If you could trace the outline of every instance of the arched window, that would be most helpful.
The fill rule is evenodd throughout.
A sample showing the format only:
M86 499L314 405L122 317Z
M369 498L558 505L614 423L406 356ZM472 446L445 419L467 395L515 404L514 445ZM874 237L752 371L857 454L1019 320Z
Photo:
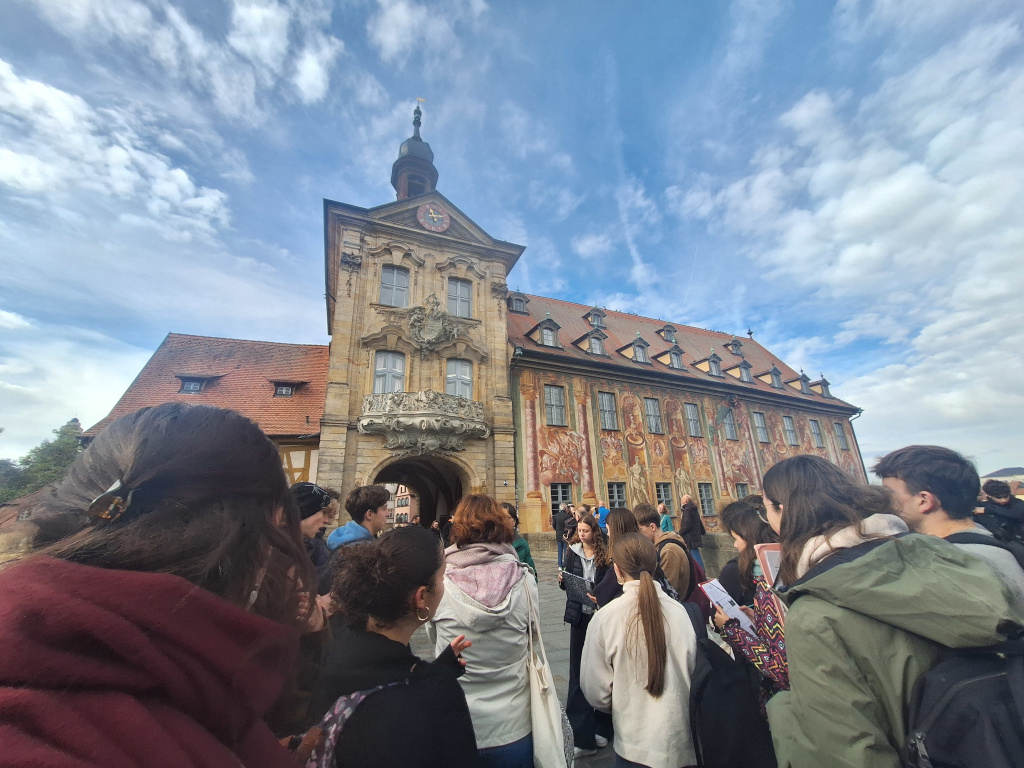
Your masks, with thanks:
M388 351L377 351L375 357L375 364L373 392L378 394L404 391L405 356L401 353Z
M462 359L451 359L447 360L446 394L472 399L473 395L472 362Z
M634 344L634 355L633 359L638 362L647 363L649 359L646 347L642 344Z
M541 335L542 344L548 346L556 346L556 339L554 330L550 328L542 328Z

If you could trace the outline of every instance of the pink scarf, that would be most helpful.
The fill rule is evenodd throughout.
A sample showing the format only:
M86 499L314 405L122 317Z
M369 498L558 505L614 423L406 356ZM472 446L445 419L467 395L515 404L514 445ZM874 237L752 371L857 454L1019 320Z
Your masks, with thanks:
M524 570L513 547L507 544L475 543L460 548L454 545L446 549L446 576L463 592L488 608L494 608L504 600L512 589L524 576Z

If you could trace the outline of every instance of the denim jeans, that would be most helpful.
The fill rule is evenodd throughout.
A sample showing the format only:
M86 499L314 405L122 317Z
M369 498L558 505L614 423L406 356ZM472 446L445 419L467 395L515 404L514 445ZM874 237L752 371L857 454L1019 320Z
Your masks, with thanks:
M699 548L694 548L689 551L696 562L700 564L701 568L706 570L703 561Z
M533 757L533 740L532 733L519 740L508 744L479 750L479 765L483 768L533 768L534 764Z
M557 542L558 562L558 566L562 567L563 563L563 559L564 553L567 547L566 542L560 538Z

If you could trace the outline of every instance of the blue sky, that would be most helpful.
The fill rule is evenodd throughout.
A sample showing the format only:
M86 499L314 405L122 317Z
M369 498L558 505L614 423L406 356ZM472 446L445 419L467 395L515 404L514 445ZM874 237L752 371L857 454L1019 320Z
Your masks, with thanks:
M1024 283L1024 14L1018 2L951 0L660 2L638 3L367 0L214 3L153 0L5 0L0 31L0 424L0 457L18 457L73 415L89 425L105 415L168 331L326 344L322 279L322 198L370 206L393 200L389 172L418 96L425 99L423 135L435 151L440 190L493 236L528 246L508 282L513 288L740 334L747 330L791 365L829 378L836 394L866 409L855 425L866 459L914 441L944 444L972 455L983 472L1024 463L1024 375L1021 288Z

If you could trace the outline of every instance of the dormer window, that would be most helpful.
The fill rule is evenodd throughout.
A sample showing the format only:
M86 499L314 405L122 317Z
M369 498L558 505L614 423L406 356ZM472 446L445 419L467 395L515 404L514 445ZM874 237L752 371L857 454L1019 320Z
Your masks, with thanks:
M821 387L823 397L830 398L832 397L829 388L830 383L823 376L819 383Z
M205 379L197 379L183 378L181 381L181 387L179 391L182 393L193 394L198 394L202 390Z
M512 310L518 312L525 312L526 310L525 301L521 298L512 298Z
M800 390L802 394L808 395L812 394L809 385L809 380L807 376L802 373L798 380L799 382Z
M598 336L590 336L589 341L589 350L591 354L602 355L606 354L605 351L602 339Z
M776 389L782 389L783 385L781 377L781 372L775 366L769 371L771 379L771 386Z
M724 345L733 355L741 356L742 354L741 350L743 345L738 339L733 338L731 341Z
M752 383L753 381L750 371L751 365L745 362L740 364L740 380L747 383Z
M527 305L529 300L524 294L517 292L512 292L506 297L506 301L509 311L518 313L527 314Z
M277 384L275 387L274 397L291 397L294 393L294 386L289 384Z
M659 331L660 334L665 341L672 344L676 343L676 339L675 330L672 326L667 325Z
M599 329L607 328L606 327L604 320L605 313L601 310L595 307L585 316L590 325L594 328Z
M682 353L675 351L671 351L669 355L670 359L669 366L674 369L680 369L683 367L682 360Z
M541 331L541 343L546 346L556 346L556 336L554 330L550 328L543 328Z
M717 355L713 354L708 360L709 366L709 374L713 376L721 377L723 376L720 363L721 363L721 359Z
M646 363L650 362L645 345L638 343L634 343L634 354L633 359L637 362Z

